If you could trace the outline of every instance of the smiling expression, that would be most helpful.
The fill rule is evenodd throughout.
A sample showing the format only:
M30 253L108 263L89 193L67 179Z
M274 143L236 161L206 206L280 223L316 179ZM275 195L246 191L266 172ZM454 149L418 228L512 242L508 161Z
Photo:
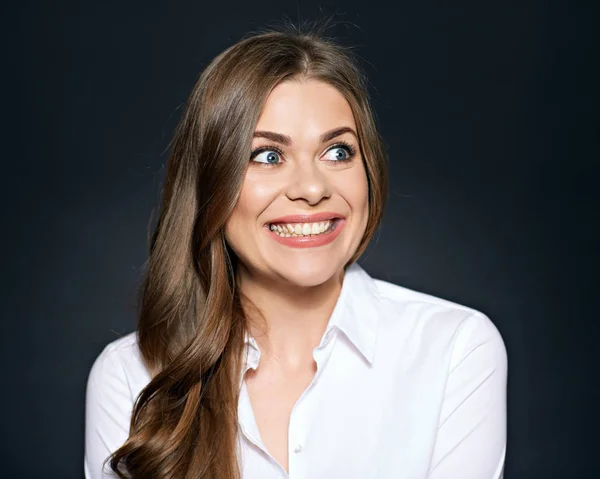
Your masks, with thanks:
M228 243L246 268L252 273L282 279L296 285L311 286L323 283L340 271L356 251L364 234L368 218L368 181L357 133L357 128L351 107L342 94L330 84L315 80L293 80L280 83L270 93L257 122L252 145L252 151L239 199L225 227L225 235Z

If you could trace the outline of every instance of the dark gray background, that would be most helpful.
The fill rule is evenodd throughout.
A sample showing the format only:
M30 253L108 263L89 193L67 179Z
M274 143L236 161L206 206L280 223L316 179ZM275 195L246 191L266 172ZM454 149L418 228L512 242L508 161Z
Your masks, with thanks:
M370 79L373 102L391 159L391 192L383 229L361 262L371 275L480 309L495 322L505 341L509 357L507 478L600 478L597 453L599 387L597 370L599 233L598 48L598 3L453 1L289 3L239 0L232 2L22 2L4 16L4 74L3 209L2 394L0 476L14 478L82 477L85 382L91 364L105 344L135 328L135 293L147 252L146 235L152 209L158 205L169 139L195 78L208 61L248 31L285 17L310 19L337 12L341 24L330 32L356 48Z

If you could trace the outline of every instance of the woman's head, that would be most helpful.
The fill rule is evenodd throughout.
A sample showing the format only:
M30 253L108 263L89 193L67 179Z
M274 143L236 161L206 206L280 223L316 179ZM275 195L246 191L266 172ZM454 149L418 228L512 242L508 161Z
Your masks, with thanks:
M247 270L294 284L308 286L322 283L361 254L380 219L386 194L386 174L384 150L376 130L368 102L365 82L348 51L322 38L272 32L245 39L222 54L208 69L204 98L197 96L197 110L208 126L212 124L210 139L215 146L198 158L205 163L197 179L203 203L209 211L211 199L226 195L227 199L214 206L218 213L207 217L213 228L200 228L212 235L224 234L229 249ZM321 235L300 238L289 236L309 229Z
M362 254L381 218L387 189L386 156L367 99L366 84L349 51L313 32L273 31L249 36L218 55L202 73L189 98L172 143L160 215L152 238L146 275L140 293L138 338L141 354L153 378L139 395L133 412L129 439L112 457L111 466L135 477L154 478L180 477L237 478L237 403L247 321L235 277L240 268L299 286L319 285ZM308 215L324 212L325 216L311 218L310 238L286 237L297 223L305 223L307 218L284 218L289 215ZM314 241L310 247L285 244L290 241ZM333 226L334 232L321 231Z

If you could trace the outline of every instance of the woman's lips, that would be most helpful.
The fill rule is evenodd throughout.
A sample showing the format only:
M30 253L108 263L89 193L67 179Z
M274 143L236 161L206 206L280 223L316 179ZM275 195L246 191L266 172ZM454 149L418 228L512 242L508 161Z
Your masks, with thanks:
M284 245L297 248L306 248L326 245L334 241L337 236L339 235L345 224L345 218L338 218L331 219L332 223L332 229L328 232L315 235L305 236L281 236L275 232L271 231L269 224L265 225L265 230L267 234L278 242ZM309 218L314 218L314 215Z

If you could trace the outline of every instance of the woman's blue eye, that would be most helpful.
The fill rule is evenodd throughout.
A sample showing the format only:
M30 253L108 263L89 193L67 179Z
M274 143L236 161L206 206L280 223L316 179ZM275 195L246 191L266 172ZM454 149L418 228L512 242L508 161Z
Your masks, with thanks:
M257 154L253 157L253 161L261 163L271 164L275 164L279 163L280 157L278 153L273 150L265 150Z
M333 153L333 158L328 158L332 161L344 161L348 160L351 156L346 147L336 147L331 149L327 152L328 156L332 151Z

